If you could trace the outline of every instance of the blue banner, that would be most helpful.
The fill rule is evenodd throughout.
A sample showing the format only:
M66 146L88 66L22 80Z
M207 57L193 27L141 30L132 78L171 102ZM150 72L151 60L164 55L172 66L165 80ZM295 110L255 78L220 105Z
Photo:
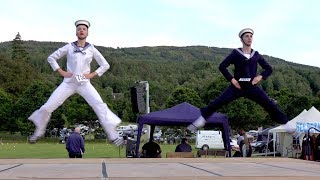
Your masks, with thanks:
M320 122L297 122L296 125L296 132L305 133L307 133L309 129L310 129L310 132L311 133L320 133L320 132L316 131L315 129L311 129L309 128L315 128L319 130L320 130Z

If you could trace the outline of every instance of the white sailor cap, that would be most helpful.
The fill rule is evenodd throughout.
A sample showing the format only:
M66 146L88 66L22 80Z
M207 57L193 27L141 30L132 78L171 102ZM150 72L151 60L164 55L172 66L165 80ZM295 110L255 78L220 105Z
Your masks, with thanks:
M251 33L253 36L254 32L251 28L244 28L246 29L242 29L239 33L239 35L240 39L243 35L243 34L247 33Z
M77 20L75 23L76 28L78 25L83 25L87 26L88 29L90 26L90 25L89 21L85 20Z

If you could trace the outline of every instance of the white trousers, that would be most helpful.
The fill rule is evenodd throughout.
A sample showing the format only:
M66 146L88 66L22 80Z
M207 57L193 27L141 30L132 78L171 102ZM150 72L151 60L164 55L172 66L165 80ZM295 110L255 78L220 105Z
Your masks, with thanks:
M43 124L47 125L50 119L52 112L62 105L67 98L76 93L82 96L86 101L93 109L97 116L104 130L108 136L109 140L114 140L119 137L119 135L116 130L116 126L121 123L121 119L116 115L108 108L107 104L103 102L102 98L90 82L87 82L82 84L70 83L62 82L54 91L46 103L39 109L34 112L28 119L34 122L34 123ZM34 134L37 136L41 136L44 134Z
M242 149L242 157L247 157L247 151L246 144L243 144Z

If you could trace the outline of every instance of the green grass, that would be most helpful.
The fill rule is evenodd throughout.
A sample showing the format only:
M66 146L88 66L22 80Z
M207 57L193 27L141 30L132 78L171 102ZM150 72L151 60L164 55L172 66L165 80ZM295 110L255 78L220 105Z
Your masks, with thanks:
M22 137L19 133L15 134L4 133L2 131L0 134L0 159L10 158L40 158L44 159L49 158L68 158L68 153L65 148L65 144L58 144L59 140L56 138L45 138L38 140L36 144L29 144L27 137L23 136ZM103 140L85 140L85 150L84 158L126 158L126 146L117 147L112 144L107 143L105 139ZM162 157L165 158L167 152L174 152L175 148L177 144L171 144L173 145L165 144L160 144L162 151ZM140 149L146 141L146 137L142 136L140 145ZM193 153L196 154L197 150L194 148L194 144L191 145L193 149Z
M4 143L0 145L0 158L68 158L68 153L65 148L65 144L54 143L50 142L46 143L41 142L36 144L20 143ZM110 144L104 143L86 143L85 145L86 151L84 157L89 158L106 158L125 157L125 148L116 147ZM120 157L119 154L119 149L120 151Z
M0 144L0 159L9 158L68 158L68 153L65 148L65 144L61 144L52 142L46 142L42 141L36 144L31 144L24 142L8 142ZM125 146L121 147L117 147L111 144L104 142L86 142L85 145L86 152L85 153L84 158L125 158L126 154L125 150L126 150ZM167 145L161 144L162 152L162 157L165 157L166 152L174 152L176 145ZM140 150L143 144L143 142L140 146ZM195 149L194 152L195 154Z

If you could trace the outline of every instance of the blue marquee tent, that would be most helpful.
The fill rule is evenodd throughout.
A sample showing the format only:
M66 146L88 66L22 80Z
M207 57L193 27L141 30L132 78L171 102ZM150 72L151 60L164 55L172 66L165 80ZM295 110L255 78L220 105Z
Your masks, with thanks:
M150 138L153 135L155 126L187 126L197 119L200 115L200 109L186 102L184 102L173 107L166 109L142 115L138 118L138 133L137 137L135 154L138 155L140 142L141 138L142 129L144 124L150 125L151 127ZM219 113L215 113L207 119L206 127L220 127L222 130L223 137L225 149L227 149L229 153L229 157L231 157L231 152L229 132L229 127L228 118L226 115Z

